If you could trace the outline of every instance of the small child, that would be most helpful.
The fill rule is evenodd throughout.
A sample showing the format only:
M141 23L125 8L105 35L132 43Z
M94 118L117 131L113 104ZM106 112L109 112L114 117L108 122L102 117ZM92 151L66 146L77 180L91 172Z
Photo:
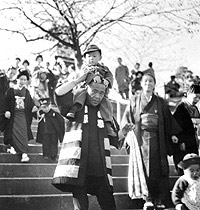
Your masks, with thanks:
M103 82L106 87L106 93L100 105L100 112L102 116L102 117L105 121L105 123L108 135L112 136L116 136L116 134L112 128L111 126L112 124L113 109L111 103L107 97L109 90L109 88L112 88L113 82L113 76L109 69L105 66L99 63L101 59L102 55L101 49L96 46L97 45L89 45L88 47L83 54L84 60L85 62L81 70L82 74L87 74L86 80L86 84L89 84L92 80L97 83L101 83L102 79L104 81ZM72 108L66 116L68 118L74 118L77 111L79 111L83 106L86 99L86 90L83 88L81 88L76 91L74 99L74 104Z
M184 159L178 165L180 168L184 170L184 175L181 176L176 182L173 188L172 193L172 200L175 206L175 210L199 210L200 208L200 157L196 154L193 153L185 155Z
M50 108L50 98L44 98L39 100L40 106L37 112L38 126L37 134L36 138L36 142L42 143L43 154L44 158L49 158L55 161L57 159L58 149L58 140L62 143L65 131L65 125L64 118L56 111Z

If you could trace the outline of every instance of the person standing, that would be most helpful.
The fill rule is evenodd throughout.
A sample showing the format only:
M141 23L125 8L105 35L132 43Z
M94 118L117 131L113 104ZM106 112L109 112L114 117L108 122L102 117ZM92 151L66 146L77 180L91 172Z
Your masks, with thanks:
M58 141L62 142L65 130L65 126L64 119L59 113L51 108L50 102L50 98L43 98L39 100L40 106L37 112L38 127L37 130L36 142L40 143L42 144L43 156L44 158L48 158L53 160L53 161L57 160L58 150Z
M181 129L178 124L173 117L169 109L166 101L162 98L154 94L154 91L156 82L155 75L149 72L146 74L144 74L141 81L142 91L132 97L129 104L126 109L121 123L122 127L127 123L133 123L135 126L134 132L137 139L139 149L141 156L144 173L145 174L147 187L149 192L145 198L144 210L154 209L154 207L161 209L165 209L164 199L169 196L169 167L168 162L167 155L172 155L173 152L172 147L173 143L177 143L178 139L175 135L182 130ZM136 189L132 189L133 192Z
M48 89L50 100L52 105L55 105L54 97L54 93L58 80L58 76L56 76L52 70L50 68L50 63L48 62L46 62L46 68L48 71L47 76L48 82L49 80L48 85Z
M125 133L132 128L128 123L122 130L118 132L117 124L114 120L113 127L117 135L114 137L107 134L104 121L99 110L99 106L103 98L106 91L106 86L102 83L95 83L92 79L87 88L87 96L83 108L76 113L75 117L67 121L65 133L59 157L58 164L55 171L53 181L53 185L60 190L66 192L72 192L74 209L79 210L88 210L89 206L87 193L96 196L102 210L116 210L115 200L113 194L113 183L111 171L110 144L111 144L118 148L121 148L124 138L123 132ZM55 91L57 99L57 103L62 115L65 116L73 105L73 90L75 87L86 79L87 73L73 81L68 82L58 87Z
M119 66L116 68L115 73L115 78L117 82L118 86L118 90L123 99L128 99L129 97L129 82L130 84L129 77L129 72L128 67L122 64L122 58L118 58L118 60Z
M184 156L189 153L193 153L198 154L198 145L197 141L198 141L196 133L196 130L193 123L192 119L195 119L200 118L200 114L197 107L196 106L197 102L199 102L200 98L200 86L196 85L192 85L189 89L187 93L187 96L182 99L181 103L179 103L173 115L176 120L179 124L182 129L182 132L178 134L179 142L177 145L174 145L174 153L173 158L175 166L176 169L179 175L183 175L183 171L179 169L177 165L181 161L182 161Z
M17 85L13 88L9 88L5 96L5 118L7 118L7 124L5 128L4 135L4 143L5 145L9 145L9 144L14 148L15 152L21 154L22 156L21 162L28 162L29 158L27 154L28 152L28 141L32 139L33 139L32 130L31 132L32 114L32 110L34 106L34 103L27 88L26 89L27 82L29 79L29 73L26 71L19 71L18 75L17 76Z

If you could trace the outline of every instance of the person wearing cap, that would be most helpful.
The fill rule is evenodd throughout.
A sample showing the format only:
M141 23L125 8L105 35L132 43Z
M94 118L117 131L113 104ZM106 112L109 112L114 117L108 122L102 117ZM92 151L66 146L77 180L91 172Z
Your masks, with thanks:
M172 145L178 142L176 135L181 131L180 127L173 117L169 109L167 102L162 98L154 94L154 91L156 82L155 75L150 72L143 75L141 82L142 91L134 95L127 106L122 119L121 124L122 128L127 122L135 124L134 132L136 136L143 163L143 168L146 179L147 187L149 191L147 195L143 195L145 202L143 209L146 210L150 210L156 208L160 209L164 209L166 204L165 200L169 195L169 167L167 155L173 155ZM134 187L128 190L133 191L133 196L136 192ZM126 145L128 151L129 153L129 147ZM128 195L133 199L132 195ZM130 184L129 186L134 186Z
M180 86L179 83L176 82L176 77L177 76L173 75L172 74L171 79L165 86L165 93L170 95L168 96L171 98L176 97L180 97L181 95L181 93L179 91Z
M53 184L56 188L64 192L71 192L73 196L73 201L74 209L79 210L89 210L89 203L87 194L95 195L102 210L116 210L116 206L113 193L113 188L112 169L110 153L110 146L112 145L120 149L122 146L124 139L124 134L128 130L132 129L132 125L128 124L119 131L119 127L116 121L112 124L113 128L117 135L115 136L109 136L105 127L105 121L102 116L100 110L100 105L106 91L106 88L103 82L99 83L92 81L87 85L87 93L86 100L83 106L83 108L76 113L75 118L72 118L66 121L66 130L60 152L57 166L54 173ZM63 84L55 90L57 104L62 115L65 116L73 105L74 89L77 85L82 83L87 78L87 73L73 81L69 81Z
M50 107L50 98L42 98L40 99L39 100L40 106L38 110L37 111L37 117L38 125L37 129L36 142L41 143L42 145L43 154L44 158L48 158L54 161L57 160L58 148L58 141L62 142L65 130L65 125L64 118L60 115L61 114Z
M122 64L122 58L118 58L117 61L118 59L119 66L116 68L115 73L115 78L117 82L118 86L118 90L120 94L123 99L128 99L129 97L129 85L130 81L129 76L129 72L128 67Z
M105 119L105 124L109 135L114 136L116 135L111 126L112 122L112 120L113 110L112 105L108 98L107 94L108 94L110 88L112 88L113 82L113 76L109 69L105 66L99 63L101 59L102 55L101 49L98 46L94 45L89 45L86 49L83 54L84 60L84 64L81 69L81 75L87 73L86 81L86 84L90 83L93 79L96 83L101 83L102 80L106 88L106 92L105 96L101 102L100 107L100 111L102 115L103 119ZM85 88L82 88L78 90L74 97L74 105L67 115L68 118L74 118L77 111L81 109L83 106L86 99L86 92Z
M182 160L185 155L189 153L193 153L198 154L198 141L195 128L192 119L195 118L200 118L200 114L197 107L196 106L197 102L199 102L200 98L200 86L196 85L192 85L189 89L186 96L182 98L182 100L178 105L173 115L176 120L179 124L182 129L182 133L181 131L177 136L179 139L179 143L175 145L174 146L174 153L173 158L175 166L176 169L179 175L183 175L183 171L178 168L177 164Z
M7 120L7 124L5 128L4 135L4 144L7 145L11 145L13 153L18 153L22 155L21 163L22 162L28 162L29 158L27 154L28 152L28 141L32 139L33 139L32 130L31 132L32 115L33 117L32 112L34 105L33 99L32 98L27 88L26 87L27 82L29 79L29 73L26 71L19 71L18 75L17 76L17 85L13 88L9 88L5 96L5 117Z
M184 172L184 175L183 175L177 179L179 180L176 181L172 191L172 195L171 196L176 210L199 210L200 208L200 158L197 154L191 153L186 155L185 155L183 159L178 165Z

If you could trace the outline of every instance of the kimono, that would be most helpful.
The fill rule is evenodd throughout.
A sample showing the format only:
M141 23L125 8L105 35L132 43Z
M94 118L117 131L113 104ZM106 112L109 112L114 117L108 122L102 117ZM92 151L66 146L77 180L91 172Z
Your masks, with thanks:
M99 106L93 107L88 104L86 99L86 102L81 110L76 113L75 119L68 120L66 126L66 130L63 141L61 151L60 151L58 163L55 171L52 183L57 188L62 191L67 192L72 192L74 187L80 186L84 186L86 176L99 176L103 177L105 183L109 191L113 192L113 186L112 173L110 153L110 146L111 144L116 147L120 147L120 142L118 141L118 137L108 137L104 125L104 121L101 115L99 110ZM71 91L61 96L57 96L57 103L62 115L65 116L73 105L73 94ZM96 193L89 188L87 193L94 195ZM112 128L118 131L119 129L115 120L116 125Z
M4 144L8 145L9 144L15 148L16 152L21 153L27 153L28 141L29 140L33 139L33 135L31 130L32 116L33 118L32 111L34 104L33 100L30 95L29 91L25 88L25 87L20 90L11 88L7 91L5 98L5 107L6 107L5 111L10 111L11 113L11 118L5 120L7 121L4 133Z
M171 136L178 133L182 130L174 119L170 111L166 102L160 97L153 94L151 100L147 102L147 99L143 93L137 93L131 100L125 111L121 124L124 125L131 122L135 124L135 130L134 130L138 143L141 154L143 166L144 171L149 192L149 197L156 199L162 199L166 196L169 191L169 167L168 162L167 155L173 155L173 150L172 145Z

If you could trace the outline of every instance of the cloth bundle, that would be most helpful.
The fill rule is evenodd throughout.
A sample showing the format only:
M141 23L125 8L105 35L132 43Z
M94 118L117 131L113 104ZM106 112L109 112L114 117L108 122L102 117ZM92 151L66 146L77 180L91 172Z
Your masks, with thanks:
M144 173L142 160L140 151L138 143L135 135L133 131L130 131L127 135L125 140L126 142L129 146L130 151L129 158L128 181L128 190L130 198L133 199L143 198L143 199L148 196L148 190L146 182L145 174Z

